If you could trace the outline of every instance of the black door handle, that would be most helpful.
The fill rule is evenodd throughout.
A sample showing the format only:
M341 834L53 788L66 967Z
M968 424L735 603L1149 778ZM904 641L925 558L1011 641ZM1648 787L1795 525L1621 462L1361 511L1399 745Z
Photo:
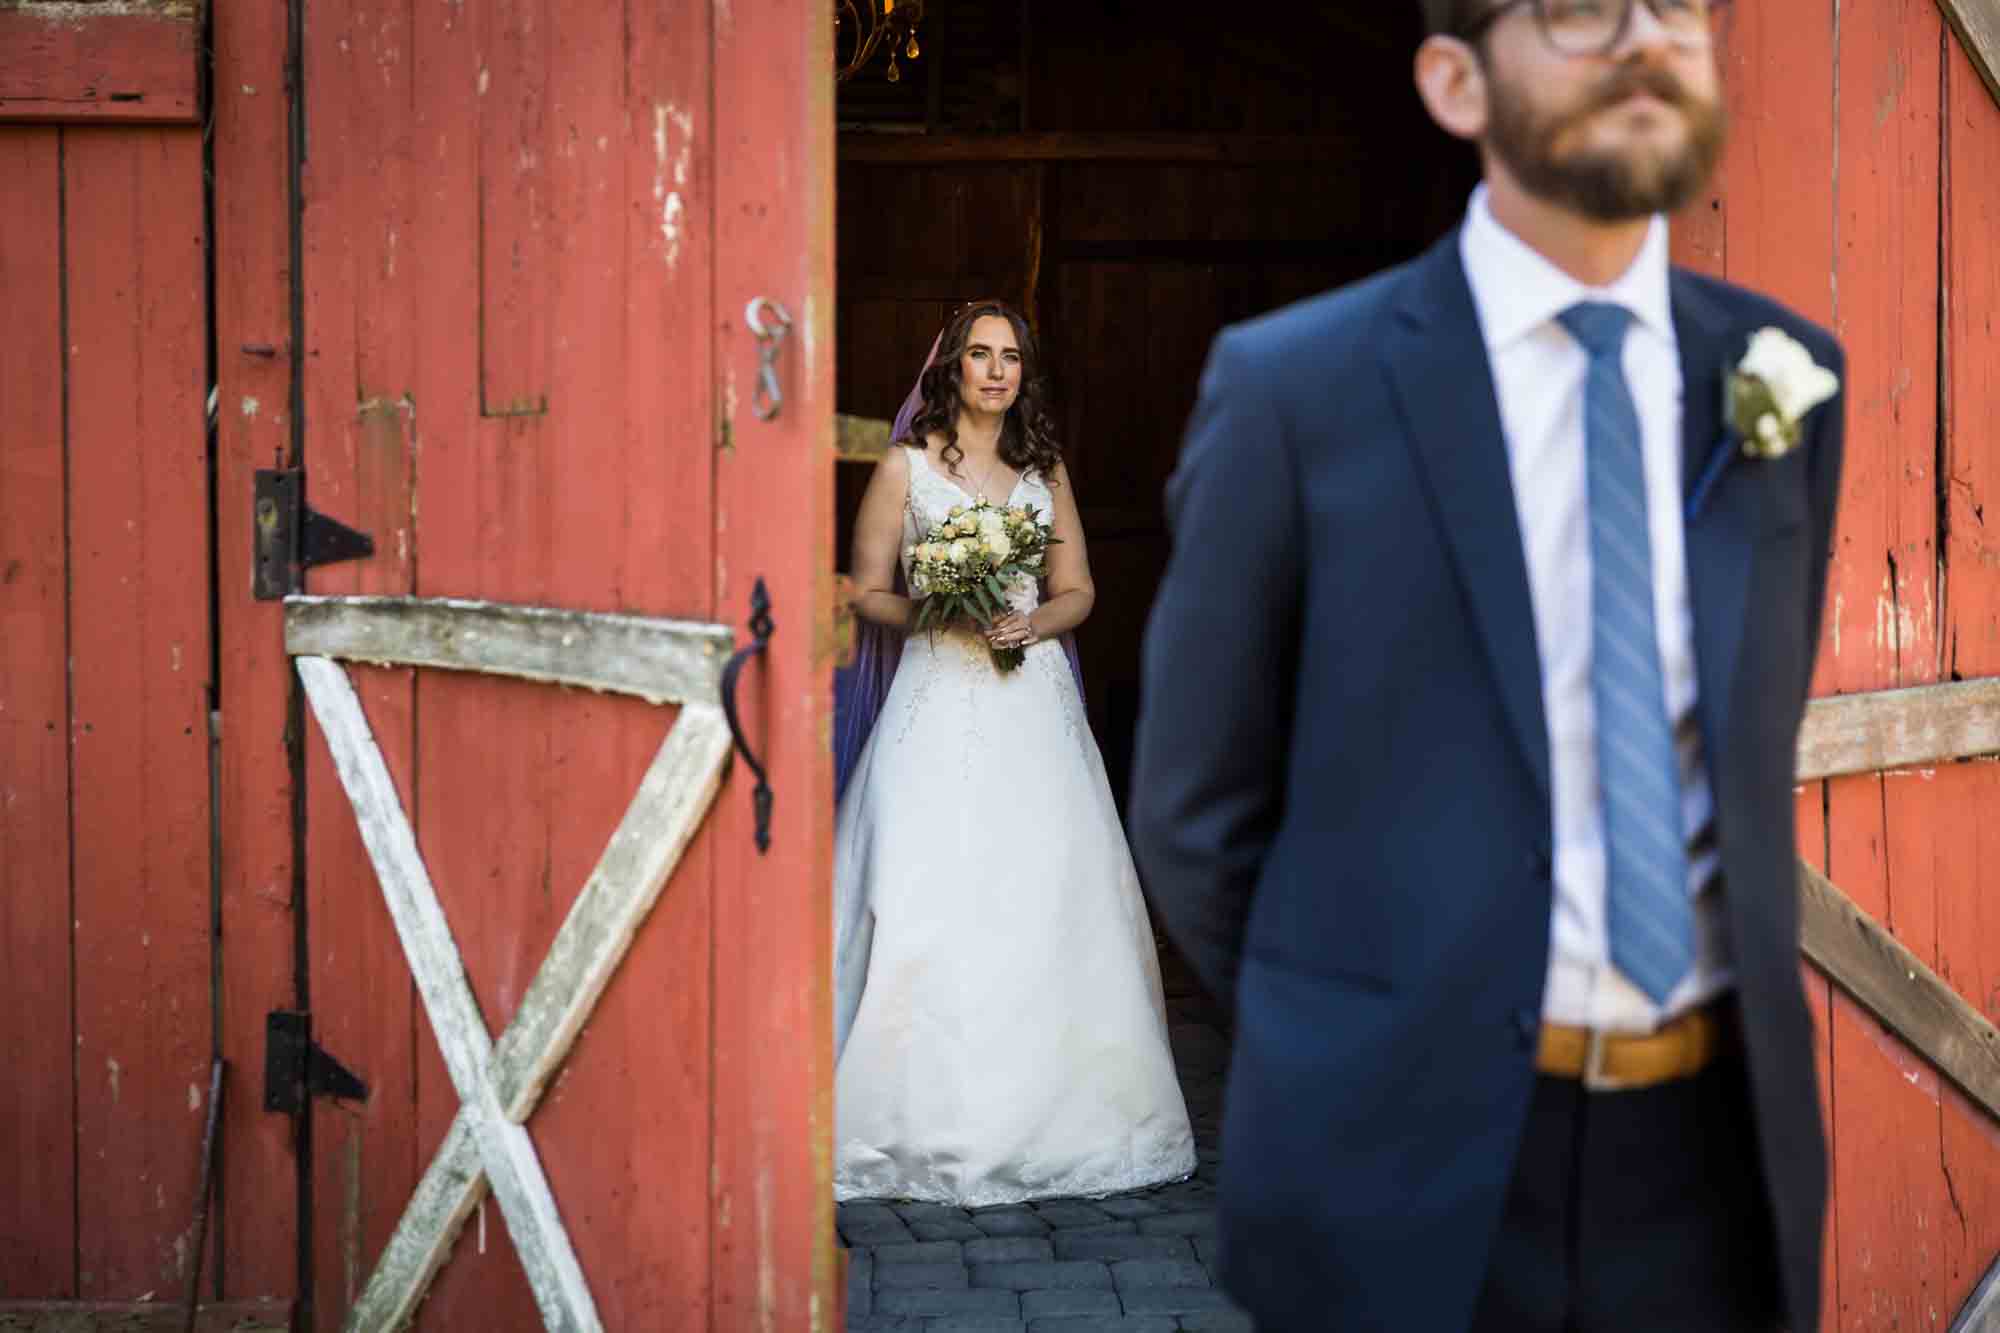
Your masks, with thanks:
M753 751L742 730L736 702L736 689L741 670L750 659L764 654L775 627L770 614L771 606L764 580L759 576L753 587L749 625L753 640L734 654L723 670L721 681L722 705L735 748L756 777L753 799L755 818L755 841L760 854L768 852L773 798L765 767Z

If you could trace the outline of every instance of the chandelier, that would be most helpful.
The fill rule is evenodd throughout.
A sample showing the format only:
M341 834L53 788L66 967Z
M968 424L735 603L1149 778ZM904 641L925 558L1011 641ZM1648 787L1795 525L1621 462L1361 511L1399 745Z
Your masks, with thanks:
M835 24L836 82L844 82L868 65L882 46L888 49L887 81L900 81L899 55L915 60L921 54L917 30L924 16L924 0L835 0Z

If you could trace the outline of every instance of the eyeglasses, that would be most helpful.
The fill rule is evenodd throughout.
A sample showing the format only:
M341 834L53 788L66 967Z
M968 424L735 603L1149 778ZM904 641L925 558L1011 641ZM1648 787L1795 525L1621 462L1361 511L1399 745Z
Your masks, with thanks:
M1477 43L1503 15L1525 4L1530 6L1546 43L1559 54L1571 56L1607 56L1621 44L1631 30L1634 11L1642 1L1671 40L1687 49L1713 45L1729 6L1726 0L1503 0L1476 17L1458 35L1468 43Z

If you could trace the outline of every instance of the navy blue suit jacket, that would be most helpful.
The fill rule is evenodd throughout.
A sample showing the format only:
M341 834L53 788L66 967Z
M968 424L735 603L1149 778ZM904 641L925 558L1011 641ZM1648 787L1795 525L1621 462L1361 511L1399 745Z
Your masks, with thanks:
M1412 263L1223 332L1213 347L1168 503L1175 548L1147 633L1131 815L1135 851L1157 910L1186 956L1237 1017L1221 1180L1223 1282L1267 1329L1462 1329L1478 1295L1528 1105L1550 935L1552 835L1548 744L1524 555L1491 373L1454 233ZM1816 410L1796 451L1774 460L1745 457L1722 425L1722 380L1757 328L1778 325L1838 372L1845 362L1831 335L1756 293L1676 269L1670 295L1684 379L1685 533L1698 677L1697 715L1713 791L1758 1141L1792 1327L1817 1328L1825 1166L1809 1015L1799 974L1793 805L1795 744L1813 665L1842 455L1844 396Z

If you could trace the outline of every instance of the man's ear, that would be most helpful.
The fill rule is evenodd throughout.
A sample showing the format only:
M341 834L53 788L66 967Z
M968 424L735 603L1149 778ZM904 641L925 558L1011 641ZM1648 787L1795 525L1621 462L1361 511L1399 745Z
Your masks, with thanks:
M1448 133L1463 140L1478 140L1485 132L1488 120L1488 88L1485 70L1472 46L1457 38L1433 34L1418 47L1414 62L1414 81L1419 94L1432 120Z

